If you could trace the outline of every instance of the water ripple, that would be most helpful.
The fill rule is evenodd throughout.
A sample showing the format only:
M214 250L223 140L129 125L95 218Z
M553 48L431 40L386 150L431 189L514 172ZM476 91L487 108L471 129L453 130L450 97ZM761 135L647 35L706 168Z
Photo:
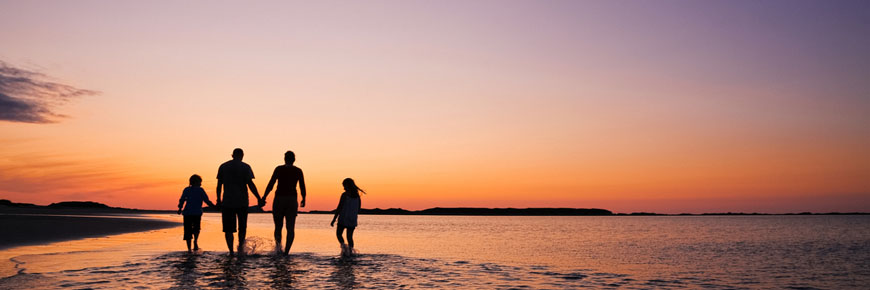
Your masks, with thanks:
M207 252L193 254L174 252L151 258L143 262L60 271L55 273L31 274L23 273L0 281L0 289L27 288L36 284L41 289L148 289L152 288L171 289L417 289L425 288L500 289L572 289L576 288L675 289L697 288L716 289L740 289L749 285L728 285L711 279L691 278L636 280L625 274L595 272L588 270L558 271L544 266L522 266L415 258L385 254L361 254L351 258L342 258L305 253L288 256L264 255L250 255L243 258L230 257L225 254ZM809 289L796 285L791 289Z

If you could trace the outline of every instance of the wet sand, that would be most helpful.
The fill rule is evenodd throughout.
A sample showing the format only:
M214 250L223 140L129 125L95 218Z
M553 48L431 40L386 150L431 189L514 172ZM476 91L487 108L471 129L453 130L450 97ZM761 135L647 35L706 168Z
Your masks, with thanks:
M0 250L0 289L398 289L438 288L453 289L777 289L865 289L868 284L868 216L752 216L730 217L522 217L366 216L355 237L359 254L351 259L341 259L329 215L302 214L298 217L296 237L290 257L273 254L272 217L268 214L250 214L248 221L248 256L230 257L224 244L220 214L208 213L203 216L200 251L188 254L181 238L182 230L176 227ZM143 217L179 221L181 217L173 214L154 214Z
M103 216L107 213L96 211L88 213L79 211L75 213L57 212L53 214L49 211L39 211L38 213L10 212L0 212L0 229L3 229L3 233L0 237L0 249L10 248L10 247L78 239L165 228L178 226L179 223L171 221L146 218L136 215L127 215L114 213L110 216Z

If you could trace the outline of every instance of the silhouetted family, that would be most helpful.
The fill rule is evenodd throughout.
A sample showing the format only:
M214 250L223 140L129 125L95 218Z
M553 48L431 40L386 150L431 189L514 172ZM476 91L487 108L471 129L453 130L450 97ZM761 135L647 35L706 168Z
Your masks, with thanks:
M238 232L238 254L244 253L249 203L248 198L248 188L257 199L257 207L266 205L266 198L277 183L272 206L272 213L275 226L274 234L276 250L286 255L290 250L295 237L295 223L299 205L306 207L306 191L303 170L293 165L296 159L293 151L287 151L284 155L284 164L275 168L262 198L253 181L254 175L250 166L242 161L244 154L243 149L235 148L232 154L232 159L220 165L217 176L216 203L212 203L201 186L202 178L195 174L189 178L189 186L183 190L178 206L178 213L183 215L184 238L189 252L199 249L198 245L203 203L218 207L221 212L223 230L230 255L234 255L234 238L233 233ZM338 219L336 235L341 247L343 256L351 255L354 246L353 235L361 205L360 192L366 193L350 178L346 178L341 182L344 188L330 226L334 226ZM286 225L286 244L281 252L282 236L282 228ZM297 203L297 183L302 197L301 202ZM346 245L341 233L346 230L347 243Z

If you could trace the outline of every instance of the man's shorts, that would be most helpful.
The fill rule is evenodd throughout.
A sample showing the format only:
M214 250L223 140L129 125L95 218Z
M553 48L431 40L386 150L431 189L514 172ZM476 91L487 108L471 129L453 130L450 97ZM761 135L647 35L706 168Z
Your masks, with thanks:
M223 232L228 233L232 233L237 231L236 222L238 222L238 226L240 230L246 230L247 220L247 208L222 208L222 216Z

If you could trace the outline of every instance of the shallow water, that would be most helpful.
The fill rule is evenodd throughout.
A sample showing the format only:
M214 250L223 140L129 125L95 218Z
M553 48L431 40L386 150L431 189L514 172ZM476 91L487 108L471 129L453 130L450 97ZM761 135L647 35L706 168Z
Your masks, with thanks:
M272 254L272 223L270 214L259 214L249 217L249 245L255 248L252 254L242 258L227 257L218 215L206 214L200 244L204 251L187 255L179 228L10 249L0 252L0 258L6 260L0 289L75 289L152 288L255 289L438 288L534 288L624 288L628 289L673 288L751 289L768 288L831 289L864 289L870 280L870 216L690 216L668 217L479 217L457 216L361 216L355 238L359 254L351 259L340 259L329 215L300 215L297 224L297 237L289 258ZM178 216L160 215L155 217L181 220Z

